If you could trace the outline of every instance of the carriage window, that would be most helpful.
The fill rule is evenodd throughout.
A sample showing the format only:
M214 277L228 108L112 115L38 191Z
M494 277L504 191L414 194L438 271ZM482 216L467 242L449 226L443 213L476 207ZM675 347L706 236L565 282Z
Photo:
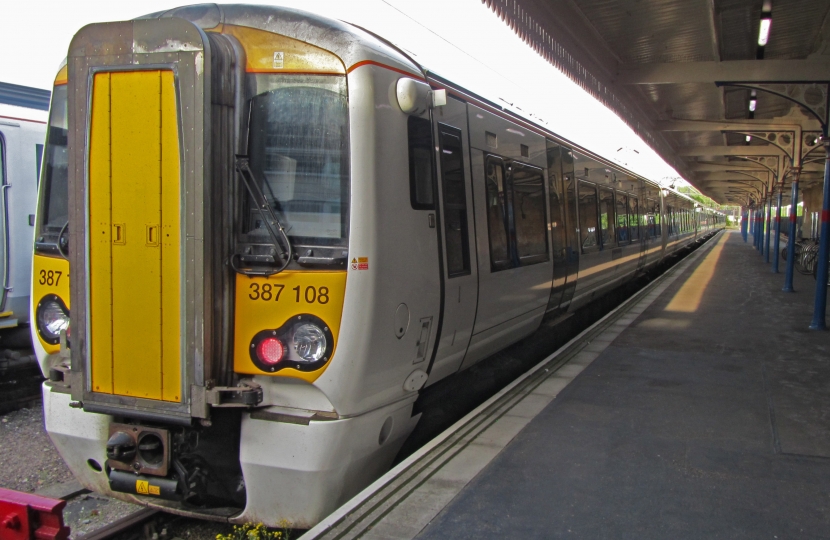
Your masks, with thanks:
M601 240L603 246L610 246L614 244L614 228L615 224L614 207L614 196L612 191L604 188L600 188L599 210L600 214Z
M442 126L440 134L441 152L440 156L443 185L443 210L447 259L447 270L450 277L469 274L470 268L467 209L462 152L461 133L457 130Z
M434 197L432 172L431 125L429 120L413 116L409 116L408 124L409 168L410 180L410 201L413 209L429 210L434 209Z
M561 166L560 147L548 141L547 146L548 181L550 217L550 222L553 244L553 257L556 264L563 264L565 259L566 239L564 200L562 192L562 179L560 175Z
M542 172L538 169L516 163L512 163L513 216L515 224L517 251L520 264L527 265L547 259L548 248L546 231L547 227L545 195Z
M594 185L580 181L578 185L580 236L580 240L582 248L594 247L598 245L597 226L597 191Z
M508 227L506 181L504 165L501 159L488 155L485 159L487 210L487 217L490 249L491 269L496 270L510 267L510 260L508 252Z
M649 236L653 238L660 235L659 224L659 205L654 199L647 199L645 212L647 221Z
M629 237L632 242L639 240L639 226L642 224L640 219L639 210L638 199L633 197L628 197L628 204L629 226Z
M630 241L629 233L628 214L627 216L628 197L620 192L617 192L616 197L616 215L617 241L621 244L626 244Z

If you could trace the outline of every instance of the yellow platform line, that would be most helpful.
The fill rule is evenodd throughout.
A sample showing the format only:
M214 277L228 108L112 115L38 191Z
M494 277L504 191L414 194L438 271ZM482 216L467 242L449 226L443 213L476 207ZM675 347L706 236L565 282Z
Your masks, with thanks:
M714 274L716 266L727 238L725 233L721 238L674 296L665 309L665 311L690 313L698 310L703 295Z

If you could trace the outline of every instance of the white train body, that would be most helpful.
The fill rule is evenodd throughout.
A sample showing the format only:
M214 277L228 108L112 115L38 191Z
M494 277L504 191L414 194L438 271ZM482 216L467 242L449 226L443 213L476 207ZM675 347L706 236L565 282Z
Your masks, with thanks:
M545 317L553 318L618 285L714 227L709 212L695 212L692 201L673 193L665 197L657 186L431 75L386 42L347 24L279 7L206 5L182 8L131 22L91 25L78 32L68 55L69 121L69 233L46 221L47 195L42 193L38 221L44 245L35 244L35 267L68 272L50 246L67 242L73 281L34 291L33 304L51 294L72 309L70 336L33 331L44 373L52 375L44 390L47 431L75 475L87 488L126 500L208 518L310 527L385 471L418 419L411 411L420 390L535 332ZM122 150L115 135L107 135L109 174L98 169L98 121L106 115L114 134L121 112L116 78L159 72L163 93L167 69L175 82L180 170L171 177L182 181L178 274L160 272L179 288L161 299L161 322L180 312L172 338L161 329L162 350L178 360L161 366L162 388L155 397L155 367L139 367L156 327L137 328L135 346L119 352L118 299L132 292L120 289L115 261L107 274L98 270L97 249L113 254L136 235L151 247L156 223L146 217L146 232L115 216L119 203L115 177ZM265 211L248 237L218 238L229 231L239 233L247 170L233 155L247 153L251 164L250 181L268 189L296 253L283 272L263 276L280 268L281 239L268 236ZM270 77L300 77L329 104L313 110L287 85L260 95L250 89ZM302 361L299 317L318 322L325 335L324 356ZM327 118L316 132L263 121L293 109ZM99 174L110 188L105 248L96 247ZM314 190L298 172L312 176L308 151L272 150L317 137L340 142L318 145ZM113 334L111 346L95 340L104 312ZM163 455L142 457L141 439L163 446ZM343 133L336 135L336 95L344 96ZM131 296L136 312L130 324L144 325L142 296ZM629 216L606 206L612 204L642 202ZM328 206L314 215L312 203L325 192ZM106 80L110 104L95 101ZM576 194L581 190L583 218L579 232ZM179 349L164 350L166 339L177 339ZM669 204L679 225L667 226ZM104 294L112 310L95 306ZM324 76L313 62L330 62ZM306 55L290 69L291 54ZM164 307L177 293L182 303ZM270 156L264 167L257 148ZM318 75L328 93L317 92Z
M5 104L0 100L0 288L0 335L8 338L15 329L27 327L29 321L31 270L31 251L34 229L34 219L41 159L45 140L45 112L21 106ZM15 339L11 346L25 346L25 340ZM9 339L0 338L0 344Z

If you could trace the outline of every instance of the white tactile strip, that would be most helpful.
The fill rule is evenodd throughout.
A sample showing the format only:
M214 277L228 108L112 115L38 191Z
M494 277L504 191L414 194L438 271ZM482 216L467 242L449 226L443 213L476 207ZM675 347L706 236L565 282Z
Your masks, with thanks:
M395 467L302 536L300 540L326 539L407 540L415 537L465 486L507 446L513 438L595 359L687 269L715 244L716 234L707 243L523 375Z

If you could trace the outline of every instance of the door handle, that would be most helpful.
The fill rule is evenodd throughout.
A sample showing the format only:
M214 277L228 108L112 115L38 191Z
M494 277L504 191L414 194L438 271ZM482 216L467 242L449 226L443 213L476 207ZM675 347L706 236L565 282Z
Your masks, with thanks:
M146 227L146 245L150 247L155 247L159 245L159 225L151 225L147 224Z
M112 243L116 245L126 245L125 232L125 224L121 223L112 223Z

